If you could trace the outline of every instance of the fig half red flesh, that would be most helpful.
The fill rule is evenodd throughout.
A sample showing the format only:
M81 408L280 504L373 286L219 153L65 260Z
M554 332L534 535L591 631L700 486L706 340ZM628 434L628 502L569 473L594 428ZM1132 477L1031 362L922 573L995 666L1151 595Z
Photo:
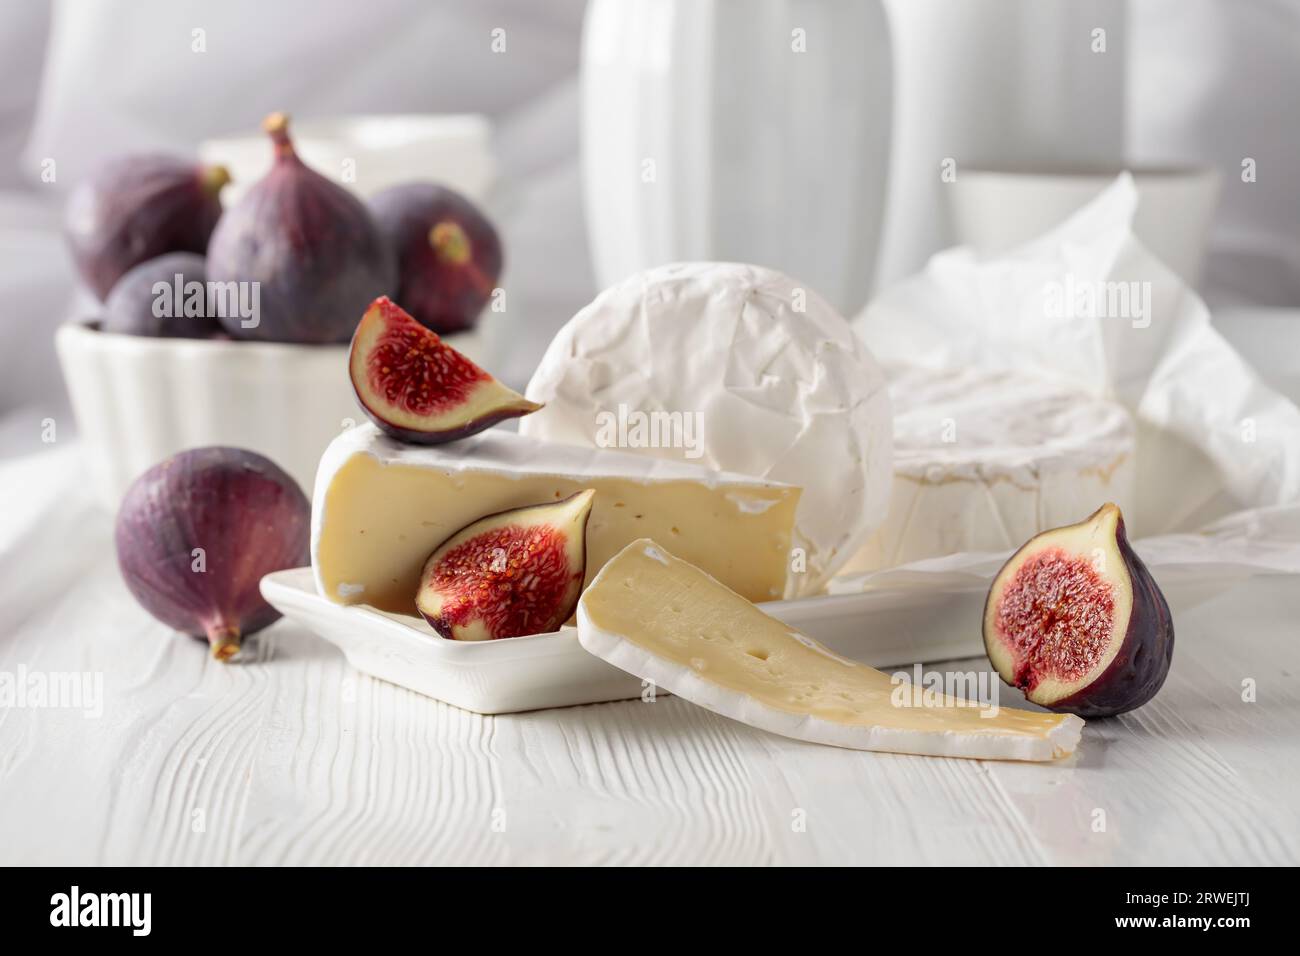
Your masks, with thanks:
M1090 717L1113 716L1136 708L1153 698L1165 681L1173 655L1174 631L1168 604L1149 572L1127 541L1122 515L1116 505L1108 503L1082 522L1040 533L1019 549L995 576L984 610L983 635L988 657L1004 681L1024 691L1028 700L1055 711Z
M416 601L418 610L439 634L448 639L471 641L499 639L554 631L574 613L586 572L585 531L595 492L587 489L560 501L502 512L482 518L453 535L431 554L422 571Z
M423 444L439 444L474 434L503 420L532 413L542 407L502 384L409 315L385 296L373 302L358 325L351 347L349 370L354 390L365 413L383 430L399 440Z

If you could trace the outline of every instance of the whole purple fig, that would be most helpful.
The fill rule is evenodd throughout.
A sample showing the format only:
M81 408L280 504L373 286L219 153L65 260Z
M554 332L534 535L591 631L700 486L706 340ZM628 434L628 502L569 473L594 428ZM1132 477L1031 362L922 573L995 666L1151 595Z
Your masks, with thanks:
M298 343L347 343L371 300L391 292L394 281L393 259L364 204L346 189L307 167L297 156L288 134L288 117L275 112L262 124L274 143L275 157L271 171L221 218L208 250L208 278L215 283L254 283L256 308L253 322L239 316L222 317L225 328L234 337Z
M225 167L199 165L182 158L158 154L125 155L109 161L73 190L65 211L65 230L75 264L86 283L102 302L120 277L136 265L170 252L204 253L222 211L218 192L230 179Z
M182 451L147 470L129 487L118 512L115 536L120 569L130 591L145 610L164 624L208 641L215 659L225 661L238 652L242 637L268 626L280 616L261 596L258 582L268 573L307 564L309 557L310 504L297 484L273 462L253 452L229 447L207 447Z
M205 260L202 256L190 253L174 253L153 259L132 268L112 288L105 303L101 327L103 331L121 334L160 337L206 338L221 330L213 303L206 290Z
M429 183L406 183L383 190L372 197L369 204L380 230L398 260L397 302L423 325L442 335L472 328L491 297L503 269L503 247L494 226L470 200L445 187Z

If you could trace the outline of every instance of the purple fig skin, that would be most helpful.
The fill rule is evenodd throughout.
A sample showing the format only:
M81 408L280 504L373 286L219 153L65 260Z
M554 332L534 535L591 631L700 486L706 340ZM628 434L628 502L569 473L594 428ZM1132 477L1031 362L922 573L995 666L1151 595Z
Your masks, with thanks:
M460 440L486 430L502 422L521 417L521 411L505 411L484 415L469 421L459 427L435 432L415 430L394 425L366 405L358 395L358 402L364 414L387 435L403 443L429 446L440 445Z
M1115 552L1131 585L1132 605L1124 635L1113 634L1110 640L1120 642L1115 655L1102 673L1067 696L1042 706L1054 712L1074 714L1087 719L1117 716L1147 704L1162 687L1171 666L1175 638L1172 616L1166 600L1148 569L1128 543L1123 517L1113 505L1107 505L1070 529L1086 525L1111 508L1116 514L1114 541ZM1037 535L1015 552L995 577L984 607L984 640L987 649L999 638L989 632L989 621L996 602L1006 593L997 586L1003 572L1026 552L1040 546L1046 549L1054 547L1051 538L1064 529L1052 529ZM1012 683L1003 673L1002 680ZM1027 699L1036 703L1028 692Z
M202 256L191 253L174 253L153 259L132 268L114 286L105 303L101 329L106 332L142 336L178 338L208 338L222 329L214 315L208 313L205 300L204 315L184 315L184 287L191 282L206 284L205 260ZM182 300L176 302L175 285L177 276L181 276ZM155 315L161 305L170 304L173 315ZM169 289L164 299L155 288L160 282Z
M410 183L388 188L371 197L369 204L382 235L395 254L398 265L397 302L419 322L441 335L473 328L492 295L503 269L504 258L501 240L495 228L471 201L450 189L431 183Z
M255 327L245 329L242 316L221 317L223 326L233 338L308 344L346 343L350 338L359 318L373 298L390 293L396 283L395 263L366 206L345 188L309 168L297 156L288 135L288 118L274 113L263 123L276 151L272 170L223 216L213 234L208 253L208 276L214 282L257 282L260 306Z
M1118 549L1132 582L1133 607L1120 649L1105 670L1091 683L1052 705L1051 710L1091 718L1115 716L1131 711L1149 702L1163 686L1171 666L1175 637L1171 613L1166 600L1147 568L1128 543L1122 518L1119 518L1117 541Z
M230 179L225 167L200 165L186 159L160 154L134 154L111 159L72 191L65 212L65 232L75 264L88 287L103 302L116 282L133 267L170 252L204 253L222 211L218 192Z
M130 486L120 506L114 535L121 574L134 597L157 620L179 631L208 640L214 659L225 661L238 652L242 637L264 628L281 616L261 596L258 583L267 573L305 565L309 559L310 502L292 478L270 460L250 451L225 446L185 450L150 468ZM201 547L203 570L195 567Z

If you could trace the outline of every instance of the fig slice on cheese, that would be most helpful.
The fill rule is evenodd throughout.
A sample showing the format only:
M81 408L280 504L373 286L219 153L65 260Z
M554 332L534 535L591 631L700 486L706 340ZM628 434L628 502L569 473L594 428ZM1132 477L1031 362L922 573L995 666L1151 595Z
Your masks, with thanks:
M1072 753L1079 740L1084 721L1075 716L986 707L937 694L918 702L915 694L897 694L898 683L885 673L844 658L774 618L694 566L675 557L647 538L631 543L605 565L580 598L577 617L579 641L587 651L628 672L721 715L787 737L852 749L968 758L1046 761Z
M535 412L542 407L511 390L409 315L387 297L380 297L371 304L356 327L349 356L349 373L356 397L365 413L383 431L401 441L418 444L442 444L473 435L500 422Z
M553 631L571 617L586 574L586 529L595 492L588 488L560 501L504 511L479 519L450 537L429 556L423 569L415 604L422 615L441 636L454 640L492 640Z

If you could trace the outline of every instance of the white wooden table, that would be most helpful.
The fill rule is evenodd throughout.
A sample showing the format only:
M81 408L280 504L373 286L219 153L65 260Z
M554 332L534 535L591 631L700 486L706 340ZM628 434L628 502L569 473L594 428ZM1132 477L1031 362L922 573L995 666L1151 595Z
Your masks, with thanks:
M1256 579L1178 618L1174 668L1159 698L1133 715L1088 724L1080 753L1057 765L1026 765L856 753L781 739L712 715L676 698L588 706L493 718L476 716L355 673L332 646L283 621L261 634L239 666L212 663L199 643L173 635L135 606L119 579L112 548L110 515L95 511L80 490L75 447L0 468L0 673L88 671L104 675L104 715L31 707L0 708L0 864L680 863L837 864L1297 864L1300 850L1300 578ZM1242 681L1255 681L1256 702L1242 701Z

